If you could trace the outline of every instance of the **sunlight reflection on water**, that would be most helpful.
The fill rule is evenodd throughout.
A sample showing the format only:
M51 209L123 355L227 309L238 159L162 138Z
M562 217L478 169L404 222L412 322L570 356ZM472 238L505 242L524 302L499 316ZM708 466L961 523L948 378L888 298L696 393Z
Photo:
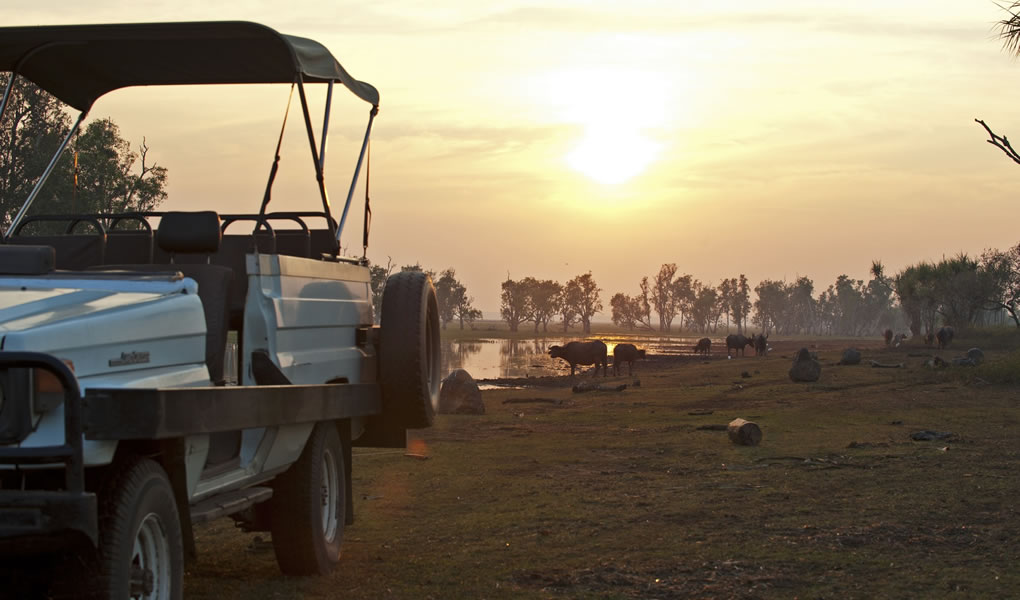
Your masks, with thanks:
M701 336L690 337L640 336L601 336L589 338L565 337L546 337L514 340L508 339L481 338L470 340L443 340L442 345L442 371L444 376L455 369L462 368L477 380L507 378L518 378L552 376L569 374L569 365L561 359L551 359L548 355L548 348L553 345L562 345L571 340L586 339L600 339L607 344L610 366L612 362L612 352L617 343L629 342L647 350L649 355L669 355L692 354L694 345ZM712 338L713 353L724 353L725 345L721 339Z

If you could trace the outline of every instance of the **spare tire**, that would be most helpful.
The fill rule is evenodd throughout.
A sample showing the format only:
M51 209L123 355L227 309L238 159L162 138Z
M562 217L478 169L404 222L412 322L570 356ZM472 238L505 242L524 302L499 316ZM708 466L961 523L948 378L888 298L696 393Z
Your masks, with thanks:
M438 304L435 290L430 277L421 271L404 271L392 275L387 279L383 294L380 326L379 369L382 397L383 419L389 424L412 429L428 427L432 425L438 404L440 380L440 345Z

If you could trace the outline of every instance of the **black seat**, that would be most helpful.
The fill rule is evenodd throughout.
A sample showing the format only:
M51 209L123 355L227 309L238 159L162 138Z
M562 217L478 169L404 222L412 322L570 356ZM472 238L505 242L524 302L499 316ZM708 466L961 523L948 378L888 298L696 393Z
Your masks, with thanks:
M198 286L198 295L202 302L207 330L205 360L212 381L220 385L224 380L224 359L228 329L227 304L234 276L231 269L199 260L207 261L219 250L220 238L219 216L213 211L196 212L169 212L163 216L156 234L157 245L170 257L171 264L134 264L116 265L121 268L151 272L173 270L180 271L184 276L194 279ZM177 262L177 258L188 259L194 262Z

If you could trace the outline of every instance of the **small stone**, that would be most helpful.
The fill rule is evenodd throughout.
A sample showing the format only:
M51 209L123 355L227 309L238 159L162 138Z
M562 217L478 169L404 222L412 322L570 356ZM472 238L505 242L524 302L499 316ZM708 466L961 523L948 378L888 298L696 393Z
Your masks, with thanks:
M861 353L855 348L850 348L845 349L839 364L844 365L856 365L861 363Z

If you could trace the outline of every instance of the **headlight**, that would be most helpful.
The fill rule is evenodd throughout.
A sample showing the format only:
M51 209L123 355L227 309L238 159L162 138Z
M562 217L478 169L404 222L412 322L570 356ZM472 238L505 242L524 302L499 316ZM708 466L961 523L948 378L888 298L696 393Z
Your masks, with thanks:
M33 411L38 414L43 414L55 408L63 401L65 390L60 380L53 372L43 368L35 368L33 372ZM64 359L63 361L73 373L74 367L71 361Z

